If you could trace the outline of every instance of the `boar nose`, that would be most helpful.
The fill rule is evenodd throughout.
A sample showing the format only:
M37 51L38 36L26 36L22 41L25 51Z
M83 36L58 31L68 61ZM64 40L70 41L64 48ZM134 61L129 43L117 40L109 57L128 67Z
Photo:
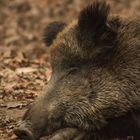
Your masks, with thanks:
M15 135L20 139L23 140L35 140L31 131L26 128L22 127L17 127L19 128L15 128L14 131Z

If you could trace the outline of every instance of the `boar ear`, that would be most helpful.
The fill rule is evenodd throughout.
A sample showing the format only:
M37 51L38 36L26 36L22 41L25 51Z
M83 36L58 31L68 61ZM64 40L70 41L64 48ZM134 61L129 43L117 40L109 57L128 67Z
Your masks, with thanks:
M43 35L43 40L47 46L50 46L55 38L56 38L57 34L63 30L66 25L65 23L59 22L53 22L49 24L45 29Z
M90 46L94 46L89 44L90 43L101 46L102 44L109 47L112 46L113 39L111 42L112 36L113 38L116 32L114 28L109 25L108 18L108 16L110 8L108 4L107 4L103 1L96 1L91 5L90 5L83 10L81 12L78 21L78 29L79 35L78 35L81 41L84 40L88 41L84 43L88 44Z

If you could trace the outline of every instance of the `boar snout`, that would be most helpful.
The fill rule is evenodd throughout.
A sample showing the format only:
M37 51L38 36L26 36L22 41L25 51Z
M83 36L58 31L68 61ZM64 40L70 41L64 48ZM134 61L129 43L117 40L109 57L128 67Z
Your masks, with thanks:
M14 131L14 132L18 137L19 138L23 140L35 140L33 137L32 133L27 129L25 128L16 128Z
M18 125L14 130L15 135L19 138L23 140L35 140L35 139L32 132L31 131L25 124L23 121L22 123L18 124Z

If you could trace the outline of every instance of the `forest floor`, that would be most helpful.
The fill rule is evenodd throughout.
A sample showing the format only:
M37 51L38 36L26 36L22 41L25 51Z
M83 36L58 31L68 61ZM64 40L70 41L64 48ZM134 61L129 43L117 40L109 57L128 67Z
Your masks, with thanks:
M16 140L15 136L13 133L13 129L16 123L22 116L26 109L28 105L32 103L37 96L41 94L42 90L47 83L51 75L51 67L49 61L49 53L47 49L44 45L42 41L42 34L43 30L49 22L56 20L59 21L70 22L74 18L76 18L80 10L93 0L58 0L60 1L52 0L0 0L0 140ZM140 5L139 0L105 0L112 4L112 10L114 14L126 16L131 15L140 15Z

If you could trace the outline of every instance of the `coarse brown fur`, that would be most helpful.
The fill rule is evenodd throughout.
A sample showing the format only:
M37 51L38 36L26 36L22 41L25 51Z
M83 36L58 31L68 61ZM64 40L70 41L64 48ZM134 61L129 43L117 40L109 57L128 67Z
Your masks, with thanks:
M58 33L53 31L53 36L48 38L50 30L45 30L45 42L50 45L51 61L53 71L51 79L47 86L43 95L38 98L32 107L28 111L23 118L26 123L25 127L30 126L30 130L34 138L27 136L29 140L36 139L44 135L49 135L60 129L73 128L81 134L85 134L80 140L90 139L91 140L109 140L117 137L121 138L125 138L128 136L134 136L135 140L140 140L140 62L140 18L122 19L119 17L114 17L109 15L109 6L104 2L97 1L81 11L79 18L70 24L63 26L64 29L58 30ZM16 134L20 136L20 129L16 129Z

